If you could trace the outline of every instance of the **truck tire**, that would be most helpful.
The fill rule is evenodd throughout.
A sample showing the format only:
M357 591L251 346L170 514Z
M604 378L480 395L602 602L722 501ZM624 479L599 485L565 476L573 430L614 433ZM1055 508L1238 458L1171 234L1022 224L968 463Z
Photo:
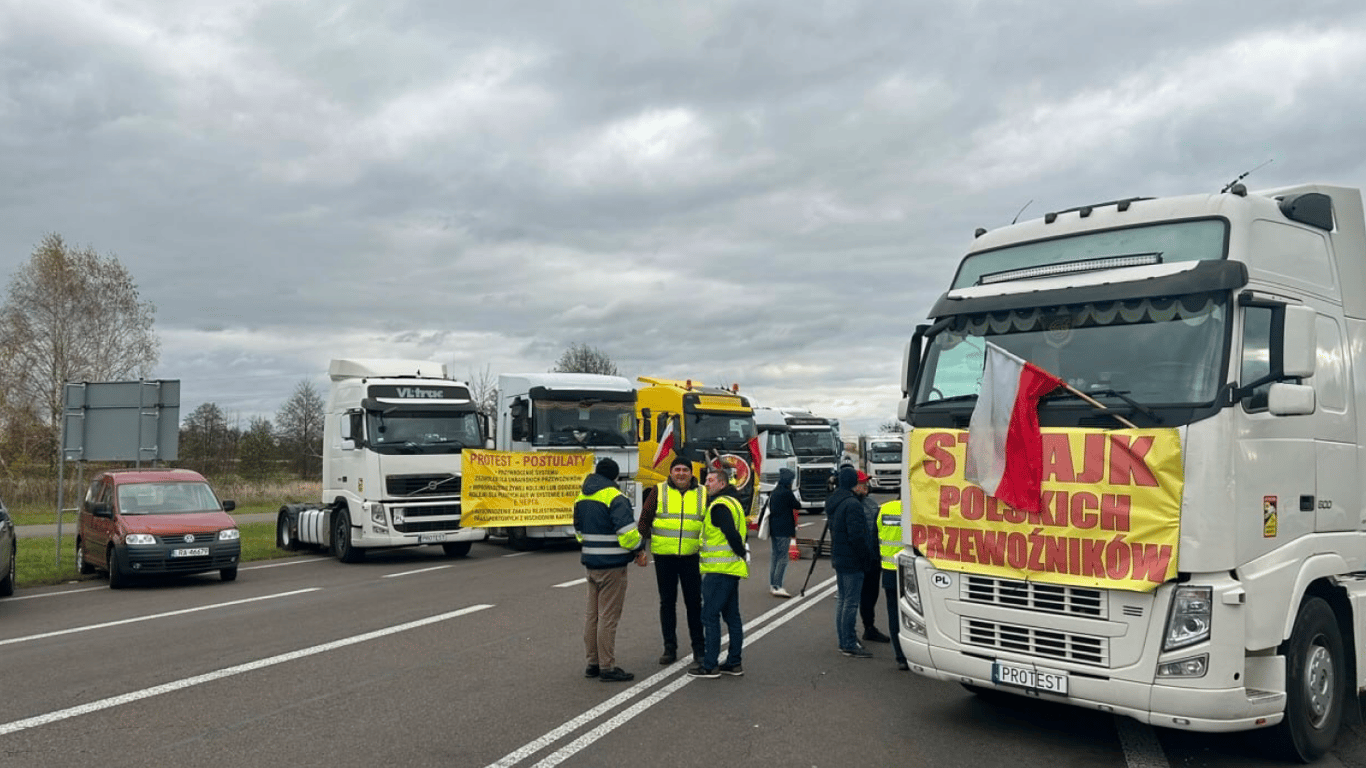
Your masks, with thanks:
M508 530L508 542L510 547L517 551L528 551L539 549L544 540L536 539L527 535L525 527L511 527L506 530Z
M1348 666L1345 662L1342 637L1336 616L1326 601L1318 597L1308 597L1301 606L1286 647L1286 675L1287 697L1285 717L1272 731L1273 745L1284 758L1308 763L1323 755L1333 746L1339 731L1346 702Z
M298 542L291 530L291 522L287 513L282 510L277 517L277 547L283 550L290 551L296 551L299 547Z
M462 542L456 542L444 543L441 545L445 554L452 557L463 557L467 556L471 549L472 543L467 540Z
M332 551L341 563L355 563L364 560L365 551L351 545L351 524L347 508L335 509L332 516Z
M86 575L93 574L96 570L87 560L85 556L83 539L77 539L75 547L76 568L79 574Z
M121 589L127 586L128 577L123 571L123 567L118 554L117 549L111 546L108 551L107 558L109 578L109 585L110 589Z
M228 582L235 581L238 574L238 566L234 566L227 568L220 569L220 575L221 581Z
M9 566L4 576L0 578L0 596L10 596L14 594L17 576L17 542L12 545L10 556Z

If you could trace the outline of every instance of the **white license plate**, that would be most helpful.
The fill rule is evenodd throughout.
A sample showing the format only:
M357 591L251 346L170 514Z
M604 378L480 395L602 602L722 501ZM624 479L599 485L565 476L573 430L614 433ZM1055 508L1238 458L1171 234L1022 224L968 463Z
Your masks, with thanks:
M418 539L420 543L433 543L442 542L447 539L447 533L443 532L437 533L420 533Z
M170 557L175 558L209 556L209 548L186 548L184 549L178 549L170 551Z
M993 665L992 678L994 683L1065 696L1068 695L1068 687L1069 679L1066 673L1036 668L1031 666L996 661Z

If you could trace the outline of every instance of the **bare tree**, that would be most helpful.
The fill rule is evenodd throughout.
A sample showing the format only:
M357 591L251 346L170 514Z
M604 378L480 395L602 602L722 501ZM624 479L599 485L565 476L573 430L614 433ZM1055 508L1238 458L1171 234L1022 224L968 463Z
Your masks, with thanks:
M900 422L894 421L888 421L880 425L879 432L885 434L899 434L904 431L904 427Z
M27 408L48 424L55 435L60 423L64 383L75 381L108 381L147 378L159 357L159 341L152 330L155 306L141 299L135 281L114 254L101 258L91 247L73 248L56 233L49 233L34 250L29 261L14 273L0 317L0 401L13 412L1 415L8 420Z
M621 375L616 365L607 354L596 348L582 343L573 343L564 351L554 367L552 372L577 373L587 373L617 376Z
M497 378L491 371L491 365L486 365L482 371L475 372L472 368L468 380L472 399L476 403L478 411L491 419L495 417L497 405Z
M281 406L276 419L277 434L281 451L293 466L299 477L306 479L321 476L321 463L325 413L325 402L311 382L304 380L298 384L289 399Z

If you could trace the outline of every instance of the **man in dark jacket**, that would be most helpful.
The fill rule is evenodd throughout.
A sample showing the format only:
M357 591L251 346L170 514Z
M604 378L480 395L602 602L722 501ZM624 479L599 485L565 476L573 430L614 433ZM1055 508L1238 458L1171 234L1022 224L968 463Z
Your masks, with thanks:
M615 485L620 469L613 459L604 458L597 463L594 473L586 477L574 507L574 524L576 535L582 545L581 562L587 570L587 604L584 637L587 658L586 677L596 677L605 682L629 681L635 676L615 664L615 638L627 588L626 566L633 560L644 567L646 558L629 500Z
M875 623L876 612L875 608L882 579L880 562L875 562L870 570L865 572L860 601L860 614L864 629L863 640L875 642L889 642L891 638L876 628ZM870 497L869 476L861 471L857 471L857 481L854 492L863 506L865 520L871 537L870 546L873 551L881 551L877 537L880 509L876 501Z
M796 517L800 508L792 488L795 475L790 468L780 468L778 484L768 499L769 534L771 542L770 585L770 594L784 599L792 596L782 586L789 558L790 543L796 532Z
M831 544L831 561L836 572L837 594L835 617L840 649L846 656L869 659L872 655L858 640L855 628L864 574L878 563L876 551L872 550L862 503L853 490L857 482L857 471L851 467L844 467L839 471L836 490L827 498L825 507Z

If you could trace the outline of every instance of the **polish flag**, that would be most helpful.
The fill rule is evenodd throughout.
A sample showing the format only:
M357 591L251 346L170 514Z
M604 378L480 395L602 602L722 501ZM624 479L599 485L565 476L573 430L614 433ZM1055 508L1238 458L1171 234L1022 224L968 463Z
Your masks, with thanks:
M971 415L965 477L980 486L990 495L1018 510L1037 511L1041 510L1042 446L1038 416L1038 404L1042 396L1065 384L1060 379L988 341L983 377L976 407Z
M657 448L653 458L652 468L657 468L663 462L676 453L675 420L671 418L666 420L666 426L660 435Z
M753 473L755 477L760 477L762 454L758 436L750 439L747 444L751 457L751 461L753 468Z

